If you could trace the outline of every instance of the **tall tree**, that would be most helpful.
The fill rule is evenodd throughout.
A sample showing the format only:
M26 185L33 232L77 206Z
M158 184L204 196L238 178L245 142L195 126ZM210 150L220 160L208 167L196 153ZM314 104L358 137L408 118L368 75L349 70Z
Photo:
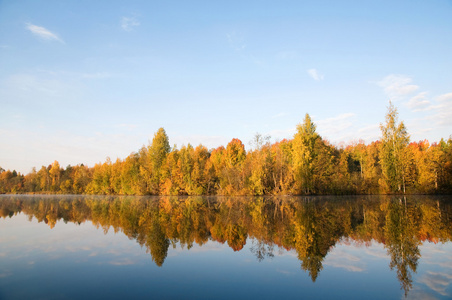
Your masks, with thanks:
M306 113L303 124L299 124L297 127L297 132L294 136L293 145L293 164L296 183L296 187L297 192L304 192L305 194L309 194L313 192L313 171L314 167L313 162L316 155L315 150L315 144L317 139L320 138L316 131L316 126L312 121L308 113L307 115Z
M389 104L388 111L385 118L386 122L384 125L380 124L382 135L380 147L380 161L383 175L383 179L387 187L391 192L402 191L405 193L405 179L408 157L407 147L409 143L409 136L403 121L398 124L398 114L397 110L391 102Z
M242 192L244 185L245 181L243 177L243 168L246 156L245 148L240 139L234 138L228 144L224 152L223 152L225 163L225 167L222 175L227 179L226 194L237 194Z
M54 192L58 191L60 183L61 169L58 161L55 160L51 167L49 171L49 173L51 177L51 188Z
M161 167L166 157L170 151L170 146L168 136L163 128L159 128L155 134L151 144L148 148L149 159L152 177L151 184L152 184L150 192L154 194L159 194L161 171Z

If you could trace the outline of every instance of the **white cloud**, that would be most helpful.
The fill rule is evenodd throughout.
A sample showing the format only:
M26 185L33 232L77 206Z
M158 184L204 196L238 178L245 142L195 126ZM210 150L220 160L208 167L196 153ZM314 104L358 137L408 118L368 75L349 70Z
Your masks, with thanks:
M365 252L366 254L375 257L373 258L384 259L386 260L390 258L389 257L386 250L381 247L381 244L376 244L376 246L372 247L366 247Z
M373 141L379 139L380 135L380 124L378 123L374 124L373 124L366 126L365 126L359 129L358 132L360 137L367 142Z
M383 88L387 96L392 100L397 100L414 92L419 89L419 86L411 84L412 78L403 75L392 74L387 76L376 84Z
M428 116L426 117L418 118L414 118L409 120L405 123L407 126L410 135L412 140L420 140L425 139L425 137L428 133L433 131L433 130L432 126L431 128L432 122L428 120L432 118L432 116Z
M317 133L331 143L343 143L348 141L352 141L357 139L362 140L367 143L369 143L378 139L380 134L379 125L378 123L365 126L360 126L356 125L356 114L349 112L351 113L345 113L329 118L319 120L314 116L313 118L314 122L317 126ZM277 130L273 130L266 133L270 135L273 140L279 141L283 139L289 139L293 137L296 132L296 127L290 127L292 128ZM280 113L272 117L275 118L283 116Z
M444 94L437 97L437 99L438 101L443 103L445 102L452 101L452 93L446 93L448 94Z
M136 18L132 17L122 17L121 20L121 28L125 31L132 31L133 27L136 27L140 25L139 21Z
M425 111L429 110L433 111L432 115L428 116L426 119L430 122L432 122L440 126L452 126L452 93L447 93L434 98L435 104L429 106L424 109Z
M449 296L447 292L446 293L447 288L451 285L452 281L452 275L445 273L433 272L429 271L418 281L425 284L430 288L436 292L444 296Z
M64 41L56 34L43 27L38 26L30 23L25 24L27 25L26 28L36 36L44 40L48 40L51 41L53 40L58 41L62 43L64 43Z
M437 122L438 125L443 126L452 126L452 93L448 93L438 96L436 99L438 103L439 104L431 107L431 108L436 110L437 112L434 117L434 118Z
M317 81L323 80L324 79L324 75L319 73L318 70L314 69L311 69L307 70L307 72L311 78L312 78Z
M361 272L365 271L365 266L360 257L352 254L345 247L345 250L335 248L333 252L332 250L326 258L323 264L329 266L336 268L341 268L346 270L350 272Z
M336 137L340 134L344 134L346 129L350 128L353 124L351 120L355 115L354 113L345 113L337 116L321 120L315 122L318 127L318 132L323 135L330 137Z
M422 92L417 95L411 98L406 104L409 108L415 111L419 111L423 110L428 109L428 107L431 103L426 98L427 92Z
M434 295L430 294L426 291L424 291L416 287L414 289L409 292L408 296L409 297L404 299L417 300L437 300L437 299Z

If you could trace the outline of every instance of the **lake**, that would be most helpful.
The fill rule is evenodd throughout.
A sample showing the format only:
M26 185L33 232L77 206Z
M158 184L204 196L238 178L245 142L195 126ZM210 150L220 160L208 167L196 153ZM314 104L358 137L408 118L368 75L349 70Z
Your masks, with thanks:
M274 197L133 197L37 195L0 195L0 299L124 299L180 299L184 298L197 299L338 299L450 299L452 295L452 196L408 196Z

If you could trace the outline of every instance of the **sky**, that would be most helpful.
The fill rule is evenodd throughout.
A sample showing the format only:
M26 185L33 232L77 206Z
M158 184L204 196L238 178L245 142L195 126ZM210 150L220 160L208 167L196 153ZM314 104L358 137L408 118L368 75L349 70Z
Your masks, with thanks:
M292 138L307 112L313 120L321 137L338 146L362 140L368 143L380 139L380 123L384 123L389 100L397 107L400 121L404 122L413 141L448 139L452 132L452 0L366 1L52 1L16 1L0 0L0 167L25 173L58 160L61 166L83 164L91 166L107 159L122 159L148 145L159 128L164 128L172 145L203 145L210 149L225 145L234 138L240 139L248 150L256 133L271 137L271 142Z

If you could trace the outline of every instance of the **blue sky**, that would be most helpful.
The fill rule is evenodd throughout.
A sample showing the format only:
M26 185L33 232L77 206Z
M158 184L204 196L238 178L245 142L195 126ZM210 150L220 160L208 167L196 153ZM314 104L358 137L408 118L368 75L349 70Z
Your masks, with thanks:
M92 166L107 159L123 158L147 144L159 127L164 127L172 145L199 144L212 148L227 144L233 138L240 138L247 147L256 132L271 136L272 141L291 138L306 112L311 115L321 136L336 144L362 140L370 142L380 137L379 123L383 122L389 99L396 105L413 141L423 140L438 141L452 134L452 1L245 1L229 1L219 4L214 1L0 1L0 167L25 173L58 160L62 166L84 163Z

